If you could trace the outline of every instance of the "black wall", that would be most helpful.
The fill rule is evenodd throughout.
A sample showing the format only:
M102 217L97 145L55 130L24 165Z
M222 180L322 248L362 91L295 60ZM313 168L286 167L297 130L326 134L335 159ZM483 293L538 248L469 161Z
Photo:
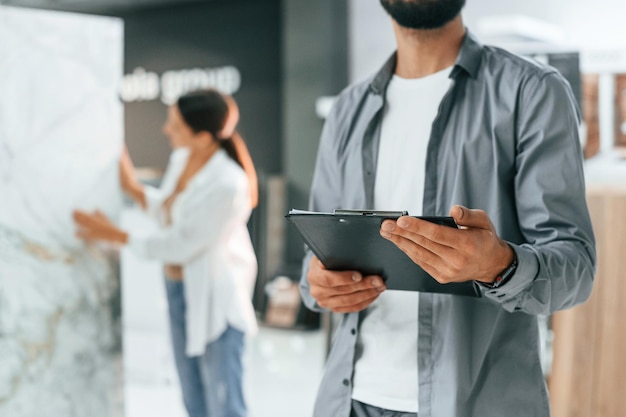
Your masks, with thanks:
M122 15L125 25L125 73L131 73L137 66L160 75L165 71L198 68L211 68L232 65L238 68L241 74L241 88L233 95L239 104L241 116L239 130L246 140L258 171L270 174L282 172L281 112L281 2L277 0L214 0L208 3L183 5L144 10ZM136 165L165 168L170 150L169 144L160 131L166 115L167 106L159 100L127 103L125 107L125 134L130 153Z

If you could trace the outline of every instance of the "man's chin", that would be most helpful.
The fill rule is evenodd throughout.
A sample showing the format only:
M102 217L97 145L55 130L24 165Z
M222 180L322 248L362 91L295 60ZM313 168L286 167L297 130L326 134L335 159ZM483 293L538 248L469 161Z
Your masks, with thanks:
M442 28L455 19L460 13L465 4L465 0L408 0L404 1L400 0L379 0L382 6L390 16L393 19L401 26L408 29L419 30L434 30Z

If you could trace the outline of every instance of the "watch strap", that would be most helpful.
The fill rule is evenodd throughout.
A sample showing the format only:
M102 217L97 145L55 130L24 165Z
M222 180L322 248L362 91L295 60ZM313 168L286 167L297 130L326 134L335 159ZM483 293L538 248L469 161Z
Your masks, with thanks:
M498 288L505 284L515 274L518 264L517 258L515 252L513 252L514 256L513 260L510 265L505 268L502 272L497 275L495 281L492 283L488 283L480 282L480 284L490 289Z

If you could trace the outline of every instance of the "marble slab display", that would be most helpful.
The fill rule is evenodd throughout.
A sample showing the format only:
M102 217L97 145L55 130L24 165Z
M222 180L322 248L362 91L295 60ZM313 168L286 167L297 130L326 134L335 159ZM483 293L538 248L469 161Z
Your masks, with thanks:
M121 415L123 400L119 263L115 252L100 246L86 246L76 239L71 213L74 208L91 209L98 208L112 218L118 217L122 204L117 165L123 141L123 114L117 91L122 74L123 26L119 19L0 6L0 417L105 417Z

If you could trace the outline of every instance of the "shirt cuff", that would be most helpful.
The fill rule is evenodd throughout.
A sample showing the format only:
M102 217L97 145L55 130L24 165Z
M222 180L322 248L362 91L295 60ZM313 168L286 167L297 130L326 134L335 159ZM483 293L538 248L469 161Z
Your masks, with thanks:
M161 190L154 187L148 185L144 185L144 193L146 205L145 209L148 214L154 217L156 217L162 203L162 194Z
M514 251L517 258L518 264L514 275L505 283L499 287L492 289L487 288L484 286L479 286L482 290L484 296L500 303L508 301L517 296L530 286L537 276L539 269L538 259L532 250L521 245L516 245L507 241Z

